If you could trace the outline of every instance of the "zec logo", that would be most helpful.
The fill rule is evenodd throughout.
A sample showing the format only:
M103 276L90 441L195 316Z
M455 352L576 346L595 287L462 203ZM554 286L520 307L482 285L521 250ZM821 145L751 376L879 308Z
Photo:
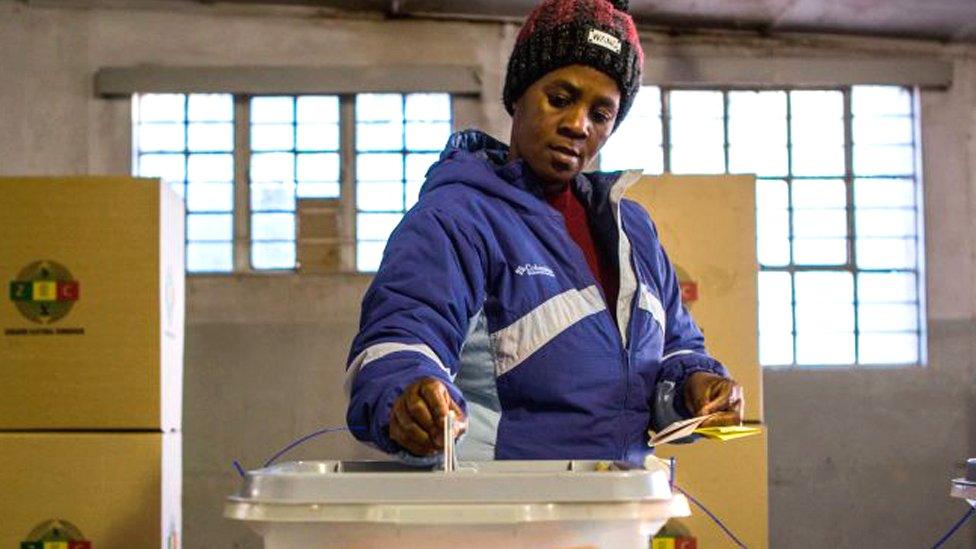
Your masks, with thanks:
M73 524L65 520L48 520L37 526L28 534L27 540L20 543L20 549L92 549L92 543L84 538L79 529Z
M23 316L33 322L46 325L56 322L66 316L80 296L80 285L64 265L48 260L34 261L19 272L16 280L10 282L9 293L10 298Z

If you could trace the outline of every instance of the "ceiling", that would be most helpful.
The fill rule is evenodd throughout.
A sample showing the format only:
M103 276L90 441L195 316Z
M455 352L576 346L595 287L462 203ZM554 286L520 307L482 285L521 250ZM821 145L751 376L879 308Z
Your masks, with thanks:
M630 0L631 11L639 24L677 30L697 28L746 30L764 33L787 32L815 32L924 39L948 42L976 42L976 0ZM353 12L376 12L394 16L462 16L482 18L522 19L538 0L192 0L207 3L253 3L307 5Z

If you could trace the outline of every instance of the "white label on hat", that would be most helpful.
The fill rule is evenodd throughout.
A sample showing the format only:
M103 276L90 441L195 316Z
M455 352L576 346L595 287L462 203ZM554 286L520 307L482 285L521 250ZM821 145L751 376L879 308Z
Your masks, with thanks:
M620 53L621 49L621 41L617 37L602 31L595 29L591 29L588 36L588 41L593 44L603 47L612 51L615 53Z

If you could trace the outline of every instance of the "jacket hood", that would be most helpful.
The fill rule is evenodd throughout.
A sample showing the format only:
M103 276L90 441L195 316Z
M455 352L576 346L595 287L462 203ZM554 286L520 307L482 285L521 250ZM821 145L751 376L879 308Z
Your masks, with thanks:
M550 215L554 213L544 199L541 182L522 160L508 163L509 146L483 132L476 130L465 130L451 135L438 161L433 164L427 173L427 178L419 193L421 197L443 186L454 184L464 184L475 188L488 195L502 199L521 209ZM581 174L573 183L573 190L590 208L606 201L610 189L619 177L620 172Z

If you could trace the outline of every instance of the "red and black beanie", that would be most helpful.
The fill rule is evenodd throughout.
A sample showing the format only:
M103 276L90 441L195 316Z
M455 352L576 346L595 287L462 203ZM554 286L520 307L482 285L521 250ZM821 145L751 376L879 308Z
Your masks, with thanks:
M509 114L514 114L514 104L533 83L551 71L573 64L587 65L607 74L617 82L621 96L616 125L624 119L639 89L644 56L635 24L628 11L628 0L543 0L528 17L518 36L508 64L503 100Z

